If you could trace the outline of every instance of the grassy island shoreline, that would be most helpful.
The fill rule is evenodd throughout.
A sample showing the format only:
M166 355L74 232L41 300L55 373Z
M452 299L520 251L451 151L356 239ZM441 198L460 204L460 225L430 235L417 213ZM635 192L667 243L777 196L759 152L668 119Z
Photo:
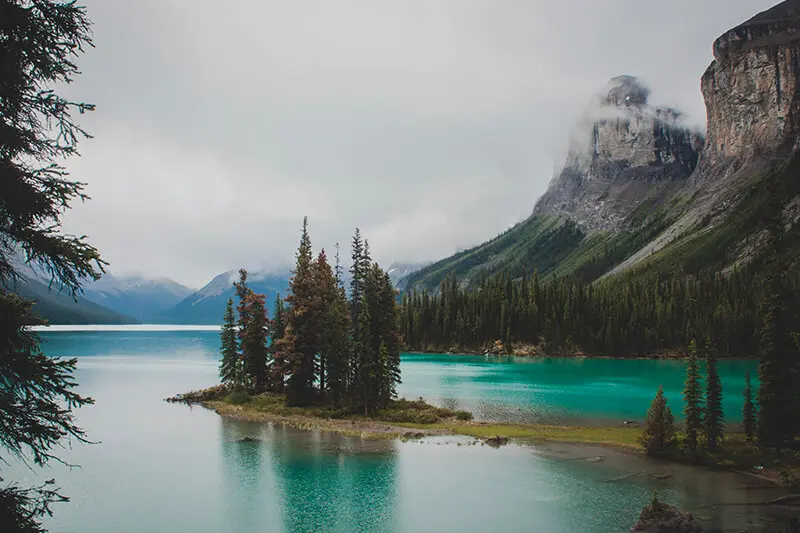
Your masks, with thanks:
M295 407L287 406L282 395L266 393L251 397L243 393L230 392L224 387L219 386L187 393L165 400L169 402L201 405L224 417L247 421L281 423L298 429L328 431L365 438L404 438L437 435L465 435L493 443L504 443L511 439L525 443L535 443L548 441L603 445L643 454L643 448L636 441L642 429L629 426L603 427L539 424L517 424L494 421L473 421L471 413L436 407L421 399L413 400L402 399L393 401L388 408L380 410L373 416L365 416L344 408L334 409L325 406Z

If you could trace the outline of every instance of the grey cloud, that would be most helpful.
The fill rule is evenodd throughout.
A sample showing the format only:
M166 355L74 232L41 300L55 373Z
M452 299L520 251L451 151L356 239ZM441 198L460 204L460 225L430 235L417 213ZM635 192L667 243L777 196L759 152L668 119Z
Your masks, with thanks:
M112 271L166 276L198 286L218 272L240 266L290 265L303 215L310 216L315 247L347 243L353 228L360 225L381 262L432 260L495 235L529 214L563 157L571 131L592 96L609 78L625 73L640 76L652 88L651 102L683 109L690 123L701 127L705 115L698 80L711 59L711 43L719 34L774 2L763 0L678 0L667 5L648 1L445 0L374 2L351 0L278 2L182 0L88 0L87 5L94 22L96 47L80 60L83 75L69 89L69 95L99 105L82 123L96 138L82 144L83 157L68 164L75 177L88 183L93 200L69 213L64 227L89 236L112 263Z

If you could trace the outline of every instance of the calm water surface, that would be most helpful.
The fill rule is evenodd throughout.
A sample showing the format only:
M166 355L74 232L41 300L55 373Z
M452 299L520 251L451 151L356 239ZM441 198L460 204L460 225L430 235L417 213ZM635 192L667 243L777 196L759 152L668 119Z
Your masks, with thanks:
M49 526L55 532L336 532L515 531L612 533L627 531L654 489L665 499L694 511L709 531L758 531L769 517L767 508L719 505L758 501L776 496L774 489L755 486L753 479L665 464L596 447L551 445L534 448L514 445L495 450L458 437L429 438L418 442L368 441L320 432L302 432L279 426L228 421L205 409L163 403L162 397L216 383L218 336L214 331L61 331L44 333L47 354L78 357L80 390L96 399L96 405L79 410L79 421L98 444L65 450L64 457L82 467L70 470L55 466L41 473L15 466L12 476L26 483L55 477L73 502L58 506ZM403 357L403 395L473 410L479 417L531 421L598 417L608 419L641 418L657 385L663 383L677 411L683 377L681 364L648 361L487 359L483 357L410 355ZM741 377L752 365L745 362L724 362L725 392L735 398L725 407L733 417L737 412ZM659 481L647 476L666 473L673 477ZM585 459L605 456L598 464ZM241 442L242 437L255 437L255 442ZM633 473L633 478L611 481Z

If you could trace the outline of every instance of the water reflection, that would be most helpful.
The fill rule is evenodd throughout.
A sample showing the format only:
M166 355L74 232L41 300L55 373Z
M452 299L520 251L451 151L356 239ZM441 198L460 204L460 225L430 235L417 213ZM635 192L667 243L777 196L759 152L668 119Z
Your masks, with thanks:
M285 532L325 531L330 532L370 532L395 531L396 457L393 443L384 441L363 441L359 438L350 438L326 432L299 432L282 426L273 426L274 439L268 449L271 454L282 511Z

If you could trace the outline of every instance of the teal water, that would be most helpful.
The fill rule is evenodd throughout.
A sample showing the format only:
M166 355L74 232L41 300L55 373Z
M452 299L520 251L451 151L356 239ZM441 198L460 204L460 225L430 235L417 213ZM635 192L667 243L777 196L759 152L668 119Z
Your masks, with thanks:
M471 410L478 419L526 423L549 422L553 423L574 421L592 424L617 424L624 420L642 420L659 386L663 385L669 403L677 417L681 412L685 366L682 361L622 359L501 357L430 354L406 354L402 360L403 382L399 393L408 397L420 396L448 407ZM745 375L749 371L755 382L757 366L755 360L725 360L719 362L719 371L723 384L725 417L729 423L740 423Z
M216 382L217 332L134 331L44 332L47 354L80 358L77 377L82 391L96 398L96 404L79 410L78 419L98 444L67 449L62 457L82 467L70 470L55 465L41 473L13 465L9 477L27 484L55 477L72 502L58 505L48 525L55 532L337 532L516 531L613 533L627 531L654 489L665 499L695 512L709 531L760 531L767 509L749 506L719 507L720 503L759 501L771 497L775 490L753 487L752 479L665 464L596 447L559 446L487 448L465 437L436 437L417 442L369 441L322 432L303 432L277 425L247 423L223 419L208 410L164 403L161 398ZM403 394L473 408L480 417L498 413L510 419L600 416L625 419L647 404L652 391L632 384L647 377L650 384L675 378L667 390L680 389L680 370L650 361L607 361L574 363L562 360L536 362L454 356L405 355ZM671 479L656 481L646 474L671 474ZM639 472L637 476L614 483L608 480ZM614 388L627 399L619 402L612 399ZM583 459L601 455L605 460L596 464ZM731 367L731 380L739 371L738 362ZM255 442L241 442L242 437L255 437ZM578 389L585 386L584 402Z

